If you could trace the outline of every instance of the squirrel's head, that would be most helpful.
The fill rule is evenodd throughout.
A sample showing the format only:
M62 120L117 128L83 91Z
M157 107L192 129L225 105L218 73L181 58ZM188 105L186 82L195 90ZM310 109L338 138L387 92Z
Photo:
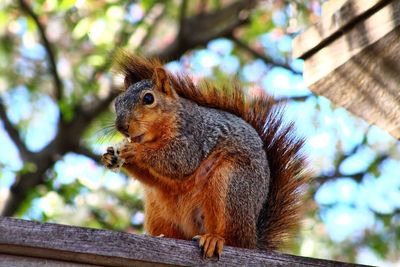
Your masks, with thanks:
M151 142L161 137L165 134L172 135L169 131L173 128L177 105L179 105L178 96L174 89L168 77L170 75L161 67L156 67L152 78L139 81L134 83L130 82L129 77L125 77L125 92L117 97L115 103L115 108L117 116L116 121L117 130L133 141L138 143Z

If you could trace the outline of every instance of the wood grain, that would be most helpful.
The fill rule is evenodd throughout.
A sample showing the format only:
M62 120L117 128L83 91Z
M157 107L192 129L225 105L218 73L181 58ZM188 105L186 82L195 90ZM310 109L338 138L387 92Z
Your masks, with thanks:
M0 259L9 262L14 262L10 255L16 255L21 257L15 258L15 264L10 266L38 266L34 264L39 261L46 262L46 260L60 261L59 266L64 262L80 264L92 264L106 266L208 266L214 265L219 266L358 266L355 265L337 262L289 255L279 253L226 247L219 261L214 258L210 259L202 259L199 248L195 242L154 237L111 231L46 223L42 223L4 217L0 217L0 255ZM2 255L8 255L4 259Z
M305 84L314 92L327 97L336 104L344 107L354 114L363 118L371 124L375 124L387 131L395 137L400 139L400 26L400 0L395 0L384 6L366 19L360 22L341 36L305 60L304 71Z
M80 263L76 263L54 260L40 258L36 258L23 256L8 255L4 254L0 254L0 266L14 267L29 266L52 267L94 267L99 265L89 265Z
M306 85L309 86L322 78L338 67L349 61L352 57L360 53L364 50L371 50L373 45L378 41L385 38L385 36L399 28L400 18L399 1L397 0L379 10L379 11L365 20L360 22L351 29L328 45L321 49L315 54L305 61L305 65L304 76ZM379 58L379 54L375 54L376 58Z
M327 46L332 41L339 37L354 25L368 17L387 4L392 1L386 0L331 0L325 2L322 7L322 15L320 21L295 38L293 42L293 56L297 58L301 58L305 59L311 56L323 47Z

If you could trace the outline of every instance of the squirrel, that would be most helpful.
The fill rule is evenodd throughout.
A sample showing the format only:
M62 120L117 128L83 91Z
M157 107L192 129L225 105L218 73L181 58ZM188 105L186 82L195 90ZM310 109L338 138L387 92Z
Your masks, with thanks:
M301 150L305 140L295 136L294 122L284 123L283 108L276 105L272 96L266 95L251 98L238 83L218 89L207 82L196 86L188 75L175 75L166 70L160 61L122 52L116 59L116 72L124 76L124 92L115 99L116 129L128 139L120 149L109 147L101 160L106 167L112 169L122 160L123 166L127 173L140 181L144 188L145 231L150 235L189 240L196 237L204 257L220 256L224 245L253 249L274 250L280 248L300 222L302 189L309 177L306 165L306 159Z

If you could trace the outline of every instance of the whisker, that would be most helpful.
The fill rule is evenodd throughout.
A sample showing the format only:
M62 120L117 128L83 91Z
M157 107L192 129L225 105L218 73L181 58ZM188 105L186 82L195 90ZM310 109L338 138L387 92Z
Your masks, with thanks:
M115 129L115 125L107 125L99 129L95 132L95 136L97 134L101 134L101 133L115 130L116 131Z
M110 125L107 125L97 130L94 135L93 138L96 143L103 144L107 142L109 142L117 135L117 131L114 125L114 124Z

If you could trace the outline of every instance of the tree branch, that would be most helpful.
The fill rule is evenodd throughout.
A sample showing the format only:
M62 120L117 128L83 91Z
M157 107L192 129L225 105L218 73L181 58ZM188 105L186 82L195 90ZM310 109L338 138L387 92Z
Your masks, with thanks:
M367 136L368 132L371 127L372 126L368 127L364 136L363 140L352 149L349 153L345 153L338 155L335 161L335 169L333 173L324 175L320 175L314 178L318 185L318 187L325 183L329 181L336 180L341 177L348 177L352 179L357 182L361 182L363 179L366 173L373 172L378 165L390 156L386 153L383 153L376 156L366 169L365 171L362 171L351 174L346 174L341 172L340 169L341 164L347 159L352 156L354 156L361 147L367 145Z
M40 22L38 17L33 11L31 7L23 0L19 0L19 4L22 10L33 19L38 29L40 36L42 42L47 54L47 58L49 63L51 75L52 75L54 84L55 92L55 97L58 101L62 98L63 92L63 85L58 72L57 69L55 56L53 48L46 35L45 30L45 26Z
M183 32L185 31L184 27L185 27L186 14L187 10L188 2L187 0L182 0L181 2L179 18L179 32Z
M7 116L5 107L1 98L0 99L0 117L3 122L5 130L6 130L9 136L16 146L19 151L20 154L22 159L25 160L29 157L31 153L26 147L24 143L21 139L19 133L19 132L14 126L8 118Z
M352 174L344 174L339 171L335 171L333 174L327 175L323 175L319 176L314 179L314 180L319 182L318 187L323 184L329 181L333 181L338 179L342 177L347 177L352 179L357 182L361 182L366 172L359 172Z
M10 193L3 206L3 208L0 212L0 216L13 216L19 208L21 204L26 198L30 189L44 182L45 176L46 171L51 168L54 164L56 160L53 156L47 153L39 155L40 154L32 154L32 157L28 160L34 165L33 171L17 173L16 180L10 189Z
M189 18L183 19L182 23L186 25L178 34L179 38L175 38L173 42L162 51L151 56L157 57L165 62L177 59L187 51L195 47L204 45L211 40L223 37L231 36L236 28L248 22L248 17L244 15L238 16L241 12L250 10L256 5L257 1L255 0L244 0L235 2L217 11L197 15Z
M303 96L284 97L282 97L275 99L275 103L278 104L287 102L292 101L299 101L299 102L307 100L310 97L314 95L314 94L311 93Z
M236 43L238 47L239 47L253 56L253 57L258 58L264 61L264 63L284 68L290 71L294 74L298 75L302 75L302 72L300 72L292 68L289 64L277 62L277 61L265 54L259 52L252 48L248 45L234 36L229 37Z

